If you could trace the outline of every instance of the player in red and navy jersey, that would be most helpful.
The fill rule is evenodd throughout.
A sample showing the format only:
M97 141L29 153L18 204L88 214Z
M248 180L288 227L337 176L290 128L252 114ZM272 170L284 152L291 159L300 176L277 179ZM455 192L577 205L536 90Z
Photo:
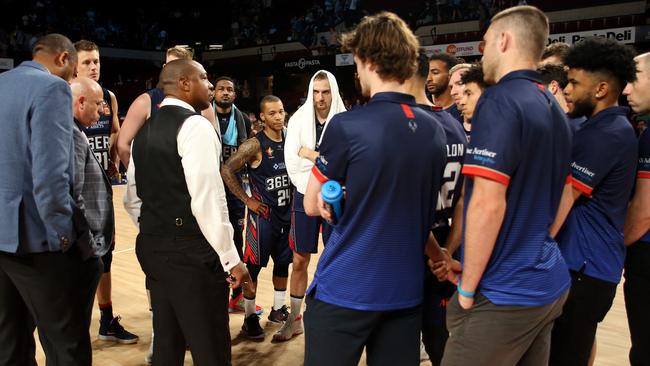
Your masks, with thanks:
M650 286L650 133L646 129L639 138L637 172L634 195L629 206L624 229L624 242L627 247L624 291L628 322L631 336L631 348L629 358L631 365L638 365L650 360L650 314L647 307L650 302L650 294L648 290ZM650 53L645 53L636 57L636 81L628 84L622 93L626 95L630 106L636 113L643 114L650 113Z
M252 287L256 288L258 275L262 267L266 267L270 257L274 258L273 281L275 292L273 308L268 317L269 321L276 322L287 321L288 311L285 302L288 273L288 267L292 262L292 252L287 241L291 224L290 219L292 190L284 159L284 130L285 113L281 99L271 95L263 98L260 104L260 116L265 125L264 131L240 145L236 153L230 157L221 170L223 179L230 191L248 207L244 259L253 280ZM255 303L255 292L245 286L244 291L245 320L242 329L249 338L263 338L265 334L259 323L259 317L256 312ZM252 194L252 197L245 193L235 173L247 165Z
M571 135L566 116L540 82L536 67L548 38L548 19L539 9L529 6L516 6L495 15L484 37L483 69L485 81L492 85L481 95L472 118L472 136L466 151L463 172L465 176L465 194L463 241L461 248L462 274L457 283L457 293L452 297L447 309L447 323L450 333L442 360L442 365L511 365L522 364L543 365L548 358L548 343L554 319L559 316L570 285L568 271L557 246L548 231L555 215L569 168Z
M598 324L602 321L611 307L622 272L625 256L623 228L629 199L634 182L637 151L637 140L633 129L627 118L628 108L618 107L618 99L626 83L635 80L634 50L611 40L593 36L573 45L564 59L568 72L569 82L565 90L571 117L588 117L576 129L573 140L570 182L565 187L557 219L551 229L552 236L559 230L557 241L572 276L572 287L561 317L555 321L552 335L550 365L587 365L590 356Z

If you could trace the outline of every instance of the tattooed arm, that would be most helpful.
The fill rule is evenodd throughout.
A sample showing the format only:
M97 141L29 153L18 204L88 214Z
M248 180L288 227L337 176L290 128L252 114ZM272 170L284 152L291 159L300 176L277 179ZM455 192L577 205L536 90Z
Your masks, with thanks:
M246 204L249 209L261 215L266 215L268 211L268 206L259 201L252 198L247 195L239 181L235 173L242 169L246 164L253 165L261 160L261 147L259 141L255 138L251 138L245 142L240 146L235 154L231 156L223 166L221 170L221 174L224 182L230 191L239 199Z

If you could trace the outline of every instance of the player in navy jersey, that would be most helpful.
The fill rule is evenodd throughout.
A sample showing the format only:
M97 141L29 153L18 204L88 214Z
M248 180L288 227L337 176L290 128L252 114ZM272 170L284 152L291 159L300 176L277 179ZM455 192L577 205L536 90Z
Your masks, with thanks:
M305 316L305 365L356 365L365 346L368 365L409 365L420 364L419 346L422 317L425 242L430 238L446 158L444 130L431 114L419 108L405 83L415 72L419 45L417 39L405 23L393 13L383 12L376 15L364 17L355 30L342 36L343 48L353 53L363 94L372 98L367 105L333 117L324 133L318 157L309 180L303 203L307 214L332 219L324 205L319 191L326 180L339 181L346 189L343 215L338 220L320 258L314 278L307 292ZM436 246L430 241L427 250L434 258Z
M432 96L434 105L441 108L452 115L458 122L462 123L463 121L461 113L455 104L451 96L450 75L451 68L458 64L460 60L453 56L444 53L431 56L429 60L429 69L426 84L427 90Z
M479 63L473 65L470 69L461 76L461 81L464 85L461 98L459 103L463 113L464 122L463 127L468 140L470 139L471 133L472 120L474 116L477 104L481 95L487 87L483 74L482 65Z
M459 63L450 69L450 79L449 83L450 87L450 94L455 105L461 115L462 119L462 125L466 135L469 137L471 129L471 123L465 117L462 110L462 106L460 102L463 96L464 85L461 79L462 75L471 67L471 64L465 63Z
M624 265L625 251L623 227L630 195L634 182L637 151L637 143L634 131L627 118L628 108L618 107L618 99L626 83L635 80L635 67L633 50L614 41L593 36L573 45L564 59L568 72L569 82L565 91L571 117L586 116L587 120L581 123L574 134L572 151L571 178L565 188L557 218L551 229L552 236L559 231L557 240L572 277L572 287L561 317L555 321L551 342L550 365L586 365L589 360L598 324L604 319L612 304Z
M428 72L428 62L425 54L421 52L416 72L409 82L409 93L414 96L420 108L428 112L439 122L445 133L447 157L436 210L436 219L432 231L437 242L445 245L450 254L454 252L460 242L460 234L462 225L461 210L457 210L457 204L461 198L463 182L461 171L464 153L467 140L464 130L458 122L448 113L436 107L426 98L425 85ZM438 282L430 271L425 271L425 278L422 333L423 343L433 365L440 365L448 333L445 322L446 318L446 304L456 288L450 282ZM453 224L454 231L451 235Z
M570 284L568 272L557 245L549 233L569 170L571 135L565 115L539 81L539 74L535 71L549 34L548 20L542 11L532 6L516 6L496 14L484 36L485 46L482 62L485 82L492 84L481 96L472 117L472 136L466 151L463 172L465 176L463 239L461 249L462 273L457 283L457 291L447 306L447 324L450 334L443 357L442 365L544 365L548 359L548 346L553 320L560 315Z
M568 77L567 72L563 65L561 65L550 63L546 63L548 64L538 67L538 72L540 73L543 84L554 97L562 109L567 113L569 112L568 107L564 93L564 90L568 84ZM568 116L570 125L573 131L577 130L580 124L586 120L586 117L582 116L574 117Z
M111 178L118 172L116 164L118 161L115 140L119 132L118 105L114 94L107 89L103 87L104 105L104 112L96 123L84 129L84 133L88 138L90 146L107 176ZM111 276L112 254L114 247L114 239L111 248L101 259L104 264L103 272L97 290L97 301L101 313L99 335L99 339L114 341L120 343L130 344L139 341L137 336L125 330L119 322L120 318L113 315L112 302L112 285ZM86 77L99 82L101 67L99 49L95 43L85 40L80 40L74 44L78 54L77 76Z
M650 249L650 133L646 129L641 135L639 139L637 174L634 195L629 206L624 229L624 244L628 246L625 265L625 278L624 291L628 322L630 330L632 347L630 351L629 360L632 365L641 365L650 359L650 312L648 312L648 303L650 303ZM626 96L630 106L636 113L643 114L650 113L650 53L645 53L636 57L636 80L632 83L628 83L623 92Z
M232 193L248 207L244 260L253 280L252 289L244 288L245 319L242 329L249 338L263 338L265 334L259 323L259 319L255 307L255 290L260 269L267 265L270 256L274 259L273 282L275 293L273 308L268 317L269 321L276 322L286 321L288 314L285 297L288 277L288 267L292 260L292 253L288 243L290 224L292 190L284 159L284 129L285 113L281 99L270 95L263 98L260 104L260 117L265 124L265 129L241 145L237 151L224 165L221 171L225 183ZM252 197L245 192L235 173L245 166L247 167L251 189Z

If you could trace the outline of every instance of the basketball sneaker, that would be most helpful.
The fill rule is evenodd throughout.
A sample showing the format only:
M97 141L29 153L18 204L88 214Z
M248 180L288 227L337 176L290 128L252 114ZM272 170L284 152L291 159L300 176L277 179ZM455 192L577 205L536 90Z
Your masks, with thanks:
M283 325L273 336L273 341L287 341L291 339L291 338L304 332L303 328L302 315L298 315L296 318L288 317L287 321Z
M257 339L264 338L265 333L259 322L259 315L255 314L251 314L250 316L246 317L242 326L242 330L248 338Z
M124 344L132 344L137 342L139 338L138 336L127 331L124 328L119 322L120 318L118 315L108 322L106 321L100 321L100 326L98 339L108 341L113 341Z
M243 293L239 293L241 294L234 298L231 297L229 301L228 308L228 312L231 313L244 312L244 300ZM264 311L264 309L258 305L256 305L255 313L258 315L262 315Z
M289 315L288 309L286 305L283 305L280 309L276 309L278 310L272 308L271 312L269 314L268 319L270 322L277 323L282 323L286 321Z

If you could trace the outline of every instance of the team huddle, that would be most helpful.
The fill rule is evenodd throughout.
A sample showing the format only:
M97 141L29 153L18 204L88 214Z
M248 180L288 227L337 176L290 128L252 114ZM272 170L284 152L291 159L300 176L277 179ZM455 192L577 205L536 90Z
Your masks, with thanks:
M247 338L262 339L267 335L259 320L265 310L255 303L260 271L272 261L273 305L265 318L281 325L271 338L279 343L304 333L304 365L357 365L364 351L370 365L419 365L422 348L434 365L592 365L598 325L610 309L624 269L625 299L632 340L630 363L641 366L650 360L649 319L646 313L650 260L650 134L637 136L619 99L623 94L636 114L650 113L650 54L636 55L631 48L603 38L588 38L573 45L547 45L549 19L537 7L517 6L495 14L485 35L482 61L471 65L447 54L426 55L405 22L389 11L365 17L355 29L341 37L342 48L353 54L362 94L370 99L366 105L346 111L335 75L322 69L310 78L306 101L288 120L282 100L270 94L260 100L261 132L235 104L236 82L225 75L211 83L204 67L182 48L170 48L157 87L139 96L131 105L120 130L115 95L99 85L99 48L90 41L71 42L64 36L52 33L36 41L31 60L0 76L0 95L9 95L0 112L4 133L0 140L13 154L0 154L0 169L17 172L0 187L2 218L0 224L1 365L35 365L34 331L36 327L49 365L90 365L93 361L88 331L95 294L101 311L99 339L135 344L139 337L125 330L112 311L110 272L115 233L111 181L120 160L127 169L126 210L139 230L135 251L146 280L153 326L152 343L146 361L154 365L182 365L188 348L196 365L231 365L230 312L244 312L242 331ZM343 210L336 218L320 192L329 180L344 186ZM307 271L312 254L317 253L321 237L324 245L311 283Z

